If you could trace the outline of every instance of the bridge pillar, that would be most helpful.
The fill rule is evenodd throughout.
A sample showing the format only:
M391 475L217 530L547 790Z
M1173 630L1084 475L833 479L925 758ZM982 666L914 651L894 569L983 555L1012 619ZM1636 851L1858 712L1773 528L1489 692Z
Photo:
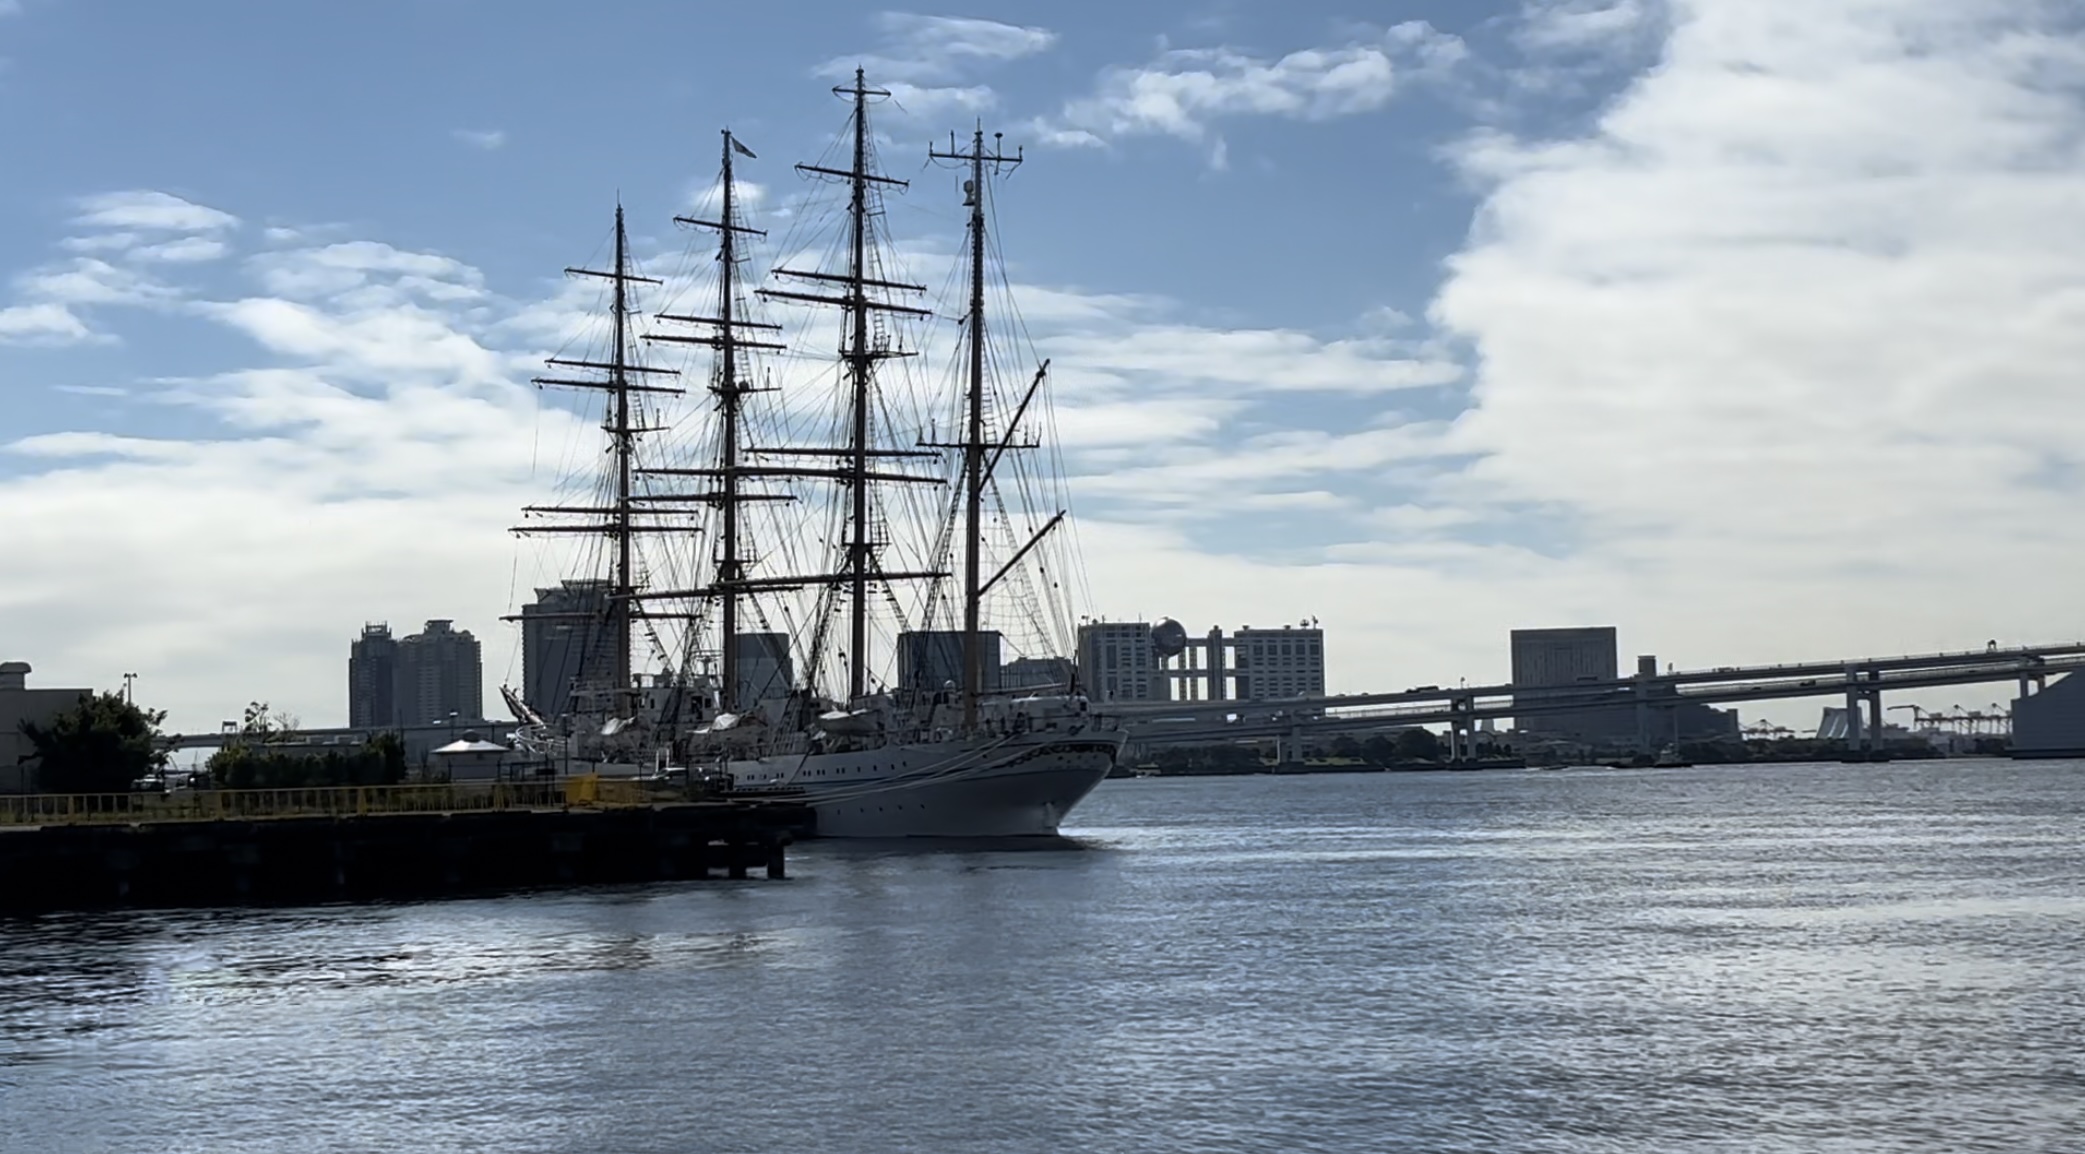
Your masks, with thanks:
M1856 755L1862 750L1862 738L1861 697L1858 687L1853 681L1853 675L1849 670L1849 682L1845 700L1846 750L1849 755Z
M1472 698L1459 697L1450 699L1451 720L1450 725L1449 764L1455 764L1474 759L1474 724L1470 716L1474 703Z
M1869 696L1870 720L1869 738L1872 750L1878 755L1883 752L1885 740L1885 716L1882 692L1879 688L1872 691Z

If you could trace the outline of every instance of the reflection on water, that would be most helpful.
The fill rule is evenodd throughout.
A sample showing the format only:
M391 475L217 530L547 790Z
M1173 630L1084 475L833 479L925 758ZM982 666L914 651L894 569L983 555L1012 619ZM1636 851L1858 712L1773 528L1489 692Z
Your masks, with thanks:
M2061 1150L2085 1132L2085 894L2079 856L2085 764L1954 764L1106 782L1063 839L1017 846L818 843L795 849L790 880L641 887L434 904L52 917L0 923L0 1151L122 1151L1641 1150Z

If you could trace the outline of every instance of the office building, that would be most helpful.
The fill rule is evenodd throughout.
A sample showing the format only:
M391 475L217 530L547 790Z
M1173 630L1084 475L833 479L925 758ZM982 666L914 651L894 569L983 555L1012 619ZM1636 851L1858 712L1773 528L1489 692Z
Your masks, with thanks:
M1079 626L1077 666L1081 688L1094 701L1160 701L1169 699L1166 682L1152 644L1152 625L1147 622L1090 622Z
M557 587L536 589L537 601L522 606L523 658L523 698L530 707L548 719L572 712L575 691L583 685L600 686L614 679L616 656L614 629L609 617L610 582L600 579L564 580Z
M1267 629L1241 628L1229 638L1232 690L1228 696L1246 701L1271 700L1324 695L1326 691L1323 630L1313 625ZM1211 645L1219 644L1221 634L1212 630ZM1223 665L1211 662L1220 671Z
M1619 677L1617 630L1613 627L1552 629L1518 629L1511 632L1512 683L1517 686L1544 687L1591 681L1613 681Z
M359 639L352 642L348 673L349 691L348 725L357 728L387 728L399 725L396 698L396 683L398 675L398 644L386 623L365 624Z
M952 630L901 632L897 638L899 686L910 689L939 690L949 686L961 687L964 682L964 632ZM1001 634L991 631L981 631L981 689L987 693L999 690Z
M794 683L788 635L784 633L741 633L733 638L736 686L727 687L724 708L729 711L742 712L753 708L763 701L787 697Z
M1618 641L1615 627L1512 630L1510 637L1513 686L1553 690L1578 684L1616 681L1618 677ZM1585 708L1533 714L1515 719L1522 732L1592 743L1635 742L1637 722L1634 706L1589 706Z
M476 721L483 716L481 645L470 632L454 629L451 619L429 619L421 631L396 642L395 725L436 725L449 720Z

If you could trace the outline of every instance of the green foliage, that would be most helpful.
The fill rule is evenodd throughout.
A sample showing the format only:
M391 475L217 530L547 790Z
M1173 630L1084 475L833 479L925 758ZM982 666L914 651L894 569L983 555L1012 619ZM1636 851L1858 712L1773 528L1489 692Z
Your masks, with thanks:
M243 712L239 732L243 735L259 738L264 741L278 740L288 733L298 728L298 719L285 711L271 710L267 702L250 702Z
M1229 774L1266 772L1267 768L1258 751L1246 746L1231 744L1175 747L1158 750L1149 762L1163 774Z
M1446 752L1439 736L1429 730L1421 728L1409 728L1398 732L1392 744L1394 759L1400 761L1438 761Z
M38 788L51 793L104 793L127 792L135 780L164 767L167 755L156 747L159 725L165 720L165 712L140 709L117 692L83 696L77 705L57 715L46 727L25 720L20 727L35 748Z
M402 740L395 734L380 734L362 745L315 751L305 747L263 741L246 741L227 746L211 756L206 764L214 787L227 789L286 788L396 784L406 777L406 759ZM266 723L266 705L257 703L258 716ZM245 732L270 735L278 730L254 729ZM249 724L255 719L255 710L249 709Z

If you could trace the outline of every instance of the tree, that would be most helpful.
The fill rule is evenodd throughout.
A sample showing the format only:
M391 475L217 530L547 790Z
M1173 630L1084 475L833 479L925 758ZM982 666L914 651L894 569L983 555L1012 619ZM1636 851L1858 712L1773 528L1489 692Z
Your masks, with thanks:
M283 710L272 710L267 702L251 702L244 710L239 732L244 736L257 738L265 742L280 740L299 729L299 718Z
M336 749L313 750L268 742L239 742L223 747L205 762L215 787L232 789L293 788L396 784L404 779L406 771L405 747L397 734L379 734L360 746Z
M1397 732L1393 747L1396 755L1400 760L1413 761L1433 761L1439 759L1443 751L1439 737L1431 731L1421 728L1409 728Z
M24 720L20 729L34 747L39 788L54 793L102 793L127 792L135 780L164 767L168 756L156 744L166 712L141 709L117 693L84 695L77 705L56 715L46 727Z

